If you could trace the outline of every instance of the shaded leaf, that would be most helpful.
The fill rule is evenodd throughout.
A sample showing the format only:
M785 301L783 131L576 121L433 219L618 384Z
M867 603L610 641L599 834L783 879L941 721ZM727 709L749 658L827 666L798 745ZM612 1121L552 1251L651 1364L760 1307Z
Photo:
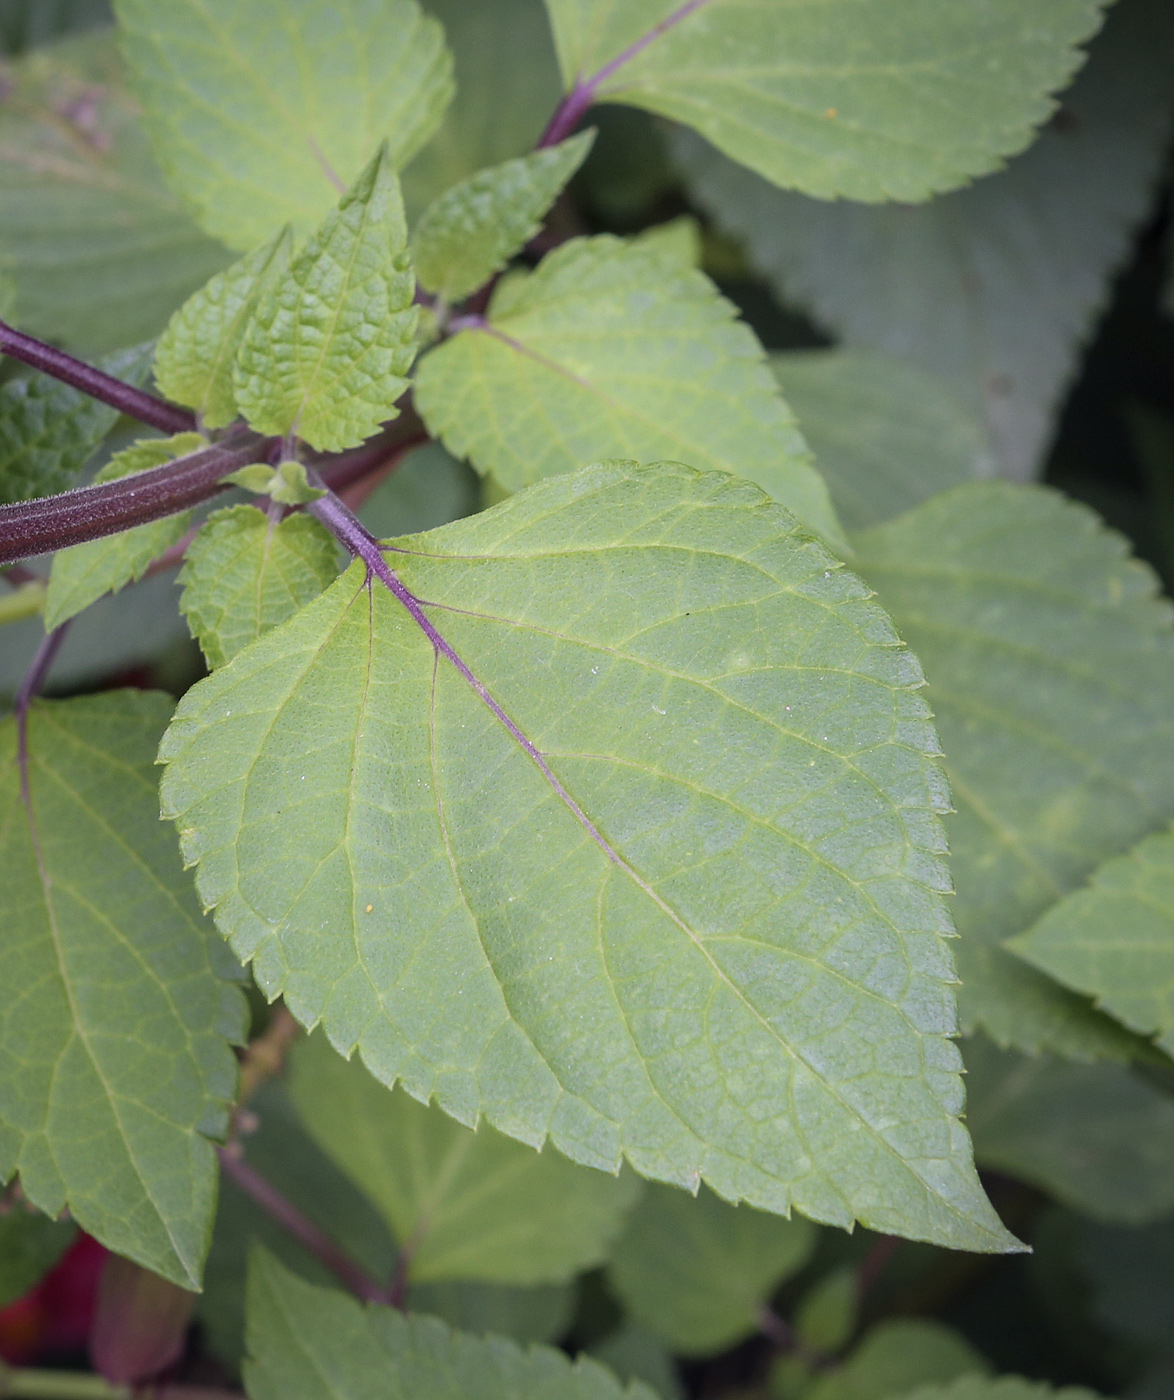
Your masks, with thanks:
M16 53L48 42L76 30L88 29L109 22L111 18L109 0L0 0L0 49L7 53Z
M519 1343L555 1342L565 1334L575 1312L576 1290L573 1283L521 1286L493 1284L469 1280L448 1280L414 1285L409 1291L408 1300L412 1313L426 1313L439 1318L455 1329L480 1335L501 1334Z
M0 1217L0 1308L4 1308L33 1288L56 1263L76 1237L77 1231L72 1222L54 1220L16 1205Z
M198 1287L215 1201L216 1160L209 1136L223 1132L237 1077L229 1043L243 1035L243 998L221 975L230 963L202 919L167 828L158 821L153 753L172 706L168 696L127 691L34 706L29 721L31 824L21 797L14 721L5 721L0 864L8 929L0 962L0 1180L19 1172L26 1197L53 1216L67 1205L76 1221L107 1246L183 1286Z
M1088 1276L1096 1319L1111 1332L1169 1350L1171 1342L1170 1319L1174 1314L1174 1221L1167 1220L1132 1229L1080 1220L1075 1251Z
M1094 1392L1083 1387L1069 1386L1055 1388L1045 1383L1007 1375L991 1378L968 1374L946 1385L927 1385L910 1393L907 1400L1098 1400Z
M808 1400L893 1400L920 1385L946 1383L970 1373L987 1374L990 1366L961 1333L938 1322L919 1318L885 1320L871 1327L843 1364L818 1377L808 1394Z
M571 241L547 257L533 274L515 274L498 286L485 326L463 330L425 356L416 374L416 406L433 434L508 491L600 459L664 457L747 476L833 543L842 540L824 484L809 463L802 439L770 373L758 340L707 278L652 248L606 236Z
M860 583L751 484L668 464L642 469L624 462L552 479L484 514L396 544L393 558L415 614L355 564L323 597L186 694L164 745L163 809L176 820L203 898L264 989L348 1054L358 1045L371 1072L471 1124L482 1114L503 1132L612 1171L625 1156L642 1174L693 1187L700 1175L724 1195L761 1206L988 1250L1012 1244L980 1192L961 1125L941 840L937 814L945 795L917 667ZM414 619L441 628L441 653Z
M480 481L470 467L452 457L441 444L433 441L414 449L372 493L359 509L360 520L379 539L428 530L475 513L480 509Z
M831 1355L842 1350L857 1329L859 1308L859 1287L857 1270L849 1266L842 1266L826 1273L803 1295L795 1311L794 1326L800 1344L817 1355Z
M627 1322L589 1349L589 1354L605 1365L623 1381L642 1381L664 1400L684 1400L684 1391L673 1359L665 1345L651 1332L631 1322Z
M158 158L174 188L191 204L204 230L242 252L257 246L287 224L304 233L329 213L340 192L354 182L382 140L389 141L389 158L396 167L409 160L434 131L452 94L451 63L440 26L412 0L339 0L326 11L314 0L286 0L278 10L267 0L128 0L114 0L125 53L146 112L144 122Z

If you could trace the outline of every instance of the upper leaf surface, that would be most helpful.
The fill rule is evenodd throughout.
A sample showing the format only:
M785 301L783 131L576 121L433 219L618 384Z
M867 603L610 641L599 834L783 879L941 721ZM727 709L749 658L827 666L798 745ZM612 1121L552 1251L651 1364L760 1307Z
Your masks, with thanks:
M981 5L944 5L931 0L835 0L817 5L786 0L547 0L566 86L602 76L594 88L599 98L647 108L693 126L729 155L775 183L824 198L915 201L998 167L1003 157L1023 148L1052 109L1048 95L1063 85L1081 61L1076 46L1096 30L1101 8L1094 0L991 0Z
M1156 579L1091 512L1043 489L987 481L953 489L892 522L854 536L861 568L927 669L930 699L946 754L955 812L947 821L957 894L959 1002L965 1023L983 1025L998 1042L1033 1051L1048 1047L1079 1057L1128 1054L1128 1038L1087 1004L1000 947L1004 939L1025 929L1101 864L1174 815L1174 726L1167 698L1174 690L1174 637L1170 605L1157 599Z
M5 721L0 786L0 876L6 933L0 959L0 1180L18 1170L25 1195L50 1215L68 1206L74 1219L103 1243L184 1287L197 1287L215 1204L216 1160L207 1135L223 1132L237 1070L228 1042L243 1035L244 1005L240 992L217 975L226 957L200 912L168 830L158 819L153 751L172 707L169 698L135 691L36 705L29 718L31 818L21 797L14 721Z
M550 1148L539 1153L483 1124L475 1131L456 1122L437 1107L417 1103L400 1088L388 1091L355 1059L348 1063L319 1035L298 1048L293 1059L291 1093L304 1122L319 1143L379 1208L401 1247L401 1264L412 1283L449 1278L520 1284L562 1281L602 1260L640 1186L629 1172L617 1178L573 1164Z
M532 275L515 274L500 285L483 328L462 331L424 357L417 374L416 405L433 433L510 492L551 475L610 458L675 459L703 469L718 468L754 480L808 525L835 543L842 540L826 488L807 458L806 449L754 335L707 278L655 250L606 236L571 241L546 258Z
M178 0L115 0L124 51L146 110L145 122L159 160L175 189L191 204L204 229L241 252L258 246L287 223L302 233L314 227L358 175L384 138L396 166L408 160L434 131L452 94L451 63L439 24L423 14L415 0L339 0L326 8L313 0Z
M672 465L641 469L624 462L553 479L476 517L400 543L390 557L424 610L417 617L356 564L322 598L186 694L164 744L163 807L177 822L204 900L264 986L348 1055L357 1043L373 1073L471 1124L482 1113L503 1132L613 1171L624 1156L643 1174L693 1187L701 1176L728 1198L985 1250L1009 1245L973 1174L960 1111L941 831L936 812L946 799L916 665L860 583L752 484ZM441 653L418 624L442 629Z
M473 1395L479 1400L656 1400L650 1390L636 1382L626 1387L598 1363L584 1357L573 1363L565 1353L544 1346L524 1350L502 1337L476 1337L453 1331L434 1318L402 1314L386 1307L364 1307L343 1293L305 1283L259 1248L250 1257L248 1288L248 1359L244 1380L251 1400L465 1400Z
M819 1232L807 1220L770 1217L745 1206L733 1207L703 1188L696 1198L678 1189L655 1185L646 1190L612 1253L608 1268L609 1284L630 1315L685 1355L721 1351L756 1329L762 1305L781 1282L804 1266L814 1249Z
M539 150L472 175L436 199L425 212L414 231L413 242L417 272L422 286L451 303L469 295L507 264L540 229L542 219L590 150L595 133L584 132L554 147Z
M408 385L405 377L415 355L414 336L418 315L401 196L388 148L384 145L283 276L261 298L245 330L236 359L233 388L238 405L251 426L269 435L295 433L320 451L339 451L358 444L396 413L396 401Z
M1013 950L1066 985L1091 996L1126 1025L1143 1034L1158 1034L1158 1043L1174 1054L1174 832L1150 835L1126 855L1110 860L1093 873L1091 883L1052 907L1036 925L1009 943Z

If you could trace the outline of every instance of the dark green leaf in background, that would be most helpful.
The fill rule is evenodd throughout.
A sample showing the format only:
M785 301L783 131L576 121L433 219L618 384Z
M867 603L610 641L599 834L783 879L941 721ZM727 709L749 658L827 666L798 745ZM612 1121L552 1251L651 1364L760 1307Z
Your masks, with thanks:
M53 1266L76 1237L76 1226L68 1221L56 1220L24 1208L20 1203L11 1203L5 1213L0 1214L0 1308L4 1308L33 1288Z
M882 1321L870 1329L842 1364L820 1375L807 1393L806 1400L891 1400L929 1383L947 1383L964 1374L988 1374L990 1365L957 1330L932 1320L920 1318L901 1318Z

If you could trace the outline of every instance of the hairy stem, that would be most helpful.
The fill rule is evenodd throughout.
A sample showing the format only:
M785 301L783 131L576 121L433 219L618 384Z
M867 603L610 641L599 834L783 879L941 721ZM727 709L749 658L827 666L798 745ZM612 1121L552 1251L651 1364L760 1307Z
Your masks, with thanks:
M65 353L59 349L20 332L0 320L0 352L17 359L144 423L170 434L193 430L196 426L195 416L189 411L161 400Z

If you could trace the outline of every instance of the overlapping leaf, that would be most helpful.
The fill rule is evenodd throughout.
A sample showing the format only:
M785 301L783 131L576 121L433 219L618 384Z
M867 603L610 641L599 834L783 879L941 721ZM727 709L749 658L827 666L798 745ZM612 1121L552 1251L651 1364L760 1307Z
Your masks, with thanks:
M37 1207L56 1216L67 1204L74 1219L109 1247L185 1287L198 1286L215 1203L216 1160L208 1135L222 1132L237 1076L229 1042L243 1034L244 1004L239 991L221 978L226 956L199 912L167 827L158 821L153 752L171 709L170 698L148 693L116 692L35 706L29 718L29 809L22 800L14 721L3 725L2 814L0 818L0 875L6 930L0 962L0 1180L19 1172L24 1193Z
M1024 930L1110 856L1123 851L1174 814L1174 726L1167 697L1174 691L1174 628L1169 604L1157 598L1157 580L1088 510L1040 488L985 482L954 488L894 521L854 536L860 567L927 670L929 699L941 734L956 812L947 821L957 893L959 1000L964 1022L985 1027L997 1042L1031 1050L1047 1047L1078 1058L1130 1053L1127 1034L1079 998L1000 947L1005 939Z
M625 1156L642 1174L694 1187L700 1176L730 1199L987 1250L1010 1244L974 1178L960 1110L941 832L935 812L946 799L916 664L857 580L751 484L671 465L642 469L623 462L553 479L479 516L397 544L393 558L415 613L355 565L322 598L186 694L164 744L163 807L177 822L203 898L263 986L348 1055L357 1044L369 1069L470 1124L481 1114L506 1133L612 1171Z
M434 131L452 94L451 65L440 25L424 15L414 0L342 0L326 9L314 0L287 0L278 10L267 0L170 0L162 7L151 0L114 0L125 52L146 111L145 123L161 166L210 234L242 252L258 246L287 223L303 233L320 221L386 138L394 164L405 164Z
M0 1218L0 1308L4 1308L33 1288L53 1266L76 1237L76 1227L70 1222L53 1220L42 1214L23 1209L18 1205Z
M416 405L433 433L509 491L601 459L663 457L748 476L827 539L841 539L824 483L808 462L805 447L753 334L704 276L647 247L603 236L574 240L547 257L534 273L513 275L498 288L484 326L462 331L424 357L417 373Z
M1006 472L1018 477L1032 476L1051 435L1055 408L1076 367L1077 356L1109 294L1110 279L1128 252L1135 227L1147 214L1166 149L1174 103L1167 77L1174 58L1174 13L1164 0L1123 0L1113 7L1086 69L1063 97L1063 108L1036 143L1003 172L920 208L820 202L773 189L690 138L681 141L678 152L700 199L722 226L744 238L753 261L785 298L801 302L848 342L910 360L950 380L982 416ZM942 17L958 11L941 5Z
M598 98L640 106L693 126L733 158L775 183L823 198L916 201L998 167L1003 157L1023 148L1050 111L1048 94L1063 86L1081 61L1076 46L1096 30L1101 14L1095 0L991 0L983 6L926 4L921 0L839 0L815 5L767 0L547 0L566 87L591 79Z
M921 1318L898 1318L880 1322L869 1330L842 1365L820 1374L808 1393L810 1400L892 1400L926 1384L946 1384L965 1374L988 1374L988 1364L961 1333L938 1322Z

